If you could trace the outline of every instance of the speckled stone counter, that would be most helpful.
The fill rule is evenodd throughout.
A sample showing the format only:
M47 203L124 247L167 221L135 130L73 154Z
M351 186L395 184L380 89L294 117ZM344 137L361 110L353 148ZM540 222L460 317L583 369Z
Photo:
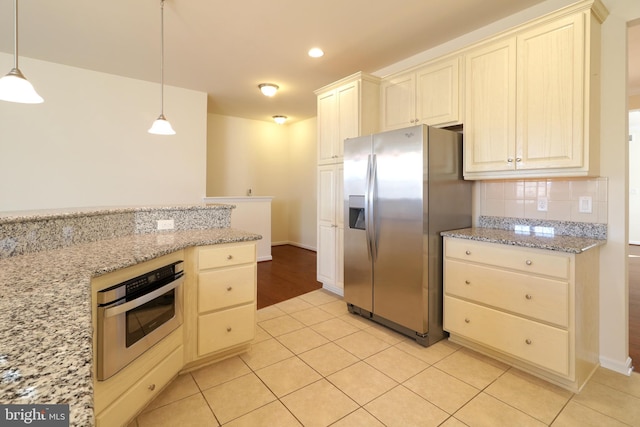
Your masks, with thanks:
M554 235L547 233L540 233L498 229L490 228L468 228L464 229L442 232L441 236L481 241L486 242L525 247L558 251L577 254L599 245L605 244L607 240L563 235Z
M91 278L161 256L187 247L205 245L258 240L259 235L229 228L212 228L148 234L133 234L0 259L0 403L45 404L66 403L70 405L70 426L93 426L92 347L91 299Z

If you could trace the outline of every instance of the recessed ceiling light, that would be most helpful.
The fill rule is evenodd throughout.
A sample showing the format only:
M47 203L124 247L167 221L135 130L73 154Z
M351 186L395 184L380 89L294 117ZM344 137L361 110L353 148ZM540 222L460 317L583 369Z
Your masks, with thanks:
M278 124L283 124L286 122L287 118L287 116L279 115L275 115L274 117L273 115L273 120Z
M263 83L258 85L259 88L264 95L270 97L274 96L277 91L280 87L276 85L271 83Z
M316 58L322 57L324 54L323 50L319 48L315 47L308 51L308 55L311 57Z

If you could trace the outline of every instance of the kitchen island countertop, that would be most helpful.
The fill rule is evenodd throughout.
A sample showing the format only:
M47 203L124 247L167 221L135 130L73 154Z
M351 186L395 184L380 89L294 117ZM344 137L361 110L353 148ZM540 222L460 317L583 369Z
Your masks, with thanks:
M136 234L0 259L0 404L70 404L70 426L90 426L94 425L92 366L91 278L130 266L189 247L206 245L259 240L259 235L230 228L212 228L149 234Z

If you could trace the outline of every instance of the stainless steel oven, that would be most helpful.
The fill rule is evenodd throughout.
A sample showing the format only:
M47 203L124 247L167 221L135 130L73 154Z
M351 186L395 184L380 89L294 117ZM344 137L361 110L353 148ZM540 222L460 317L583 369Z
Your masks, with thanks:
M97 292L97 380L106 380L165 337L182 324L181 286L184 280L183 261L178 261Z

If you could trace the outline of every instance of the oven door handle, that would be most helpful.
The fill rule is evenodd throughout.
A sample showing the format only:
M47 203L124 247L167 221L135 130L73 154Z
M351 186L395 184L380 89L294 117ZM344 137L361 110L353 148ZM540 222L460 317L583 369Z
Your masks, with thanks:
M138 307L172 290L181 285L184 280L184 275L166 285L131 301L109 308L105 308L104 313L104 317L112 317Z

